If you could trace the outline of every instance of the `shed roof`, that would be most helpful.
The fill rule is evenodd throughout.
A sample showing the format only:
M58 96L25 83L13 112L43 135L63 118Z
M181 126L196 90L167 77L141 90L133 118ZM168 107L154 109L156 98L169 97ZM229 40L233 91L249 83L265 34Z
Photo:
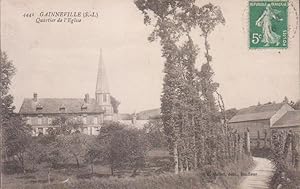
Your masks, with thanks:
M19 112L21 114L42 114L63 113L102 113L104 112L102 108L97 104L95 99L89 99L89 103L84 103L84 99L78 98L39 98L36 102L32 99L28 98L25 98ZM62 108L64 108L64 110L62 113Z
M271 118L284 104L285 103L280 103L274 104L276 103L272 103L268 104L254 106L251 106L247 108L240 109L235 116L230 119L228 123L241 122L257 120L266 120Z
M278 121L274 123L272 127L287 127L300 126L300 111L298 110L294 110L296 111L291 111L285 112L287 113L283 115Z

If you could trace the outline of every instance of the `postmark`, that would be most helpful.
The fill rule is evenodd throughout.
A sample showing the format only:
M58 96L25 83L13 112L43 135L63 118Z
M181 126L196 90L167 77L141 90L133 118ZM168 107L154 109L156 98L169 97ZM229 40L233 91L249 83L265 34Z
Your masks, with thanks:
M257 49L261 48L265 49L270 48L282 48L280 49L288 48L288 1L268 1L249 1L249 49Z

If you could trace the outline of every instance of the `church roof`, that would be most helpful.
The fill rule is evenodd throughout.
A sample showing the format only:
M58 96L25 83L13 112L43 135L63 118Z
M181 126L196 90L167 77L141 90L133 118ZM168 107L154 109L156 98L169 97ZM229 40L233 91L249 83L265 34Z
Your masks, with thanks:
M278 121L273 124L272 128L275 127L287 127L300 126L300 111L298 110L294 110L296 111L291 111L285 112L287 113L283 115Z
M97 80L96 87L96 93L109 93L109 87L106 73L105 66L103 60L102 54L102 50L100 48L100 54L98 68Z
M244 108L238 111L236 115L229 120L229 123L240 122L258 120L266 120L271 118L284 104L285 103L272 103L268 104L254 106L251 106L247 108Z
M25 98L19 112L21 114L46 114L67 113L102 113L104 112L101 107L97 104L95 99L89 99L89 103L85 103L84 99L80 98L38 98L37 101L32 100L34 99L29 98Z

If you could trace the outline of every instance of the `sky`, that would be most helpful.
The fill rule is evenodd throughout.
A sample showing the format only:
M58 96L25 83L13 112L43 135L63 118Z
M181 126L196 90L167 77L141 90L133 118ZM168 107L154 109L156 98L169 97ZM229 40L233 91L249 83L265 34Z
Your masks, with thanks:
M17 71L12 81L11 92L15 99L16 110L18 112L24 98L31 98L35 91L39 98L83 98L85 93L89 93L94 98L100 47L102 50L111 94L121 102L119 109L121 113L131 113L160 107L160 97L162 89L164 60L161 56L160 46L158 42L151 43L146 40L153 28L143 24L143 16L134 5L133 0L1 0L1 49L5 51L13 62ZM240 108L272 101L281 102L286 95L290 100L298 101L300 92L299 71L299 0L290 0L289 17L289 49L272 49L248 50L248 14L247 9L248 1L244 0L239 1L233 0L219 0L205 1L199 1L199 5L211 2L220 7L226 20L226 24L217 26L209 38L213 60L212 65L215 73L214 80L220 84L219 90L223 97L226 108ZM87 18L78 23L36 23L35 19L40 13L51 11L93 11L99 13L99 18ZM200 51L196 61L199 68L203 61L203 41L200 37L196 42L200 46ZM34 13L35 17L28 18L23 17L23 13Z

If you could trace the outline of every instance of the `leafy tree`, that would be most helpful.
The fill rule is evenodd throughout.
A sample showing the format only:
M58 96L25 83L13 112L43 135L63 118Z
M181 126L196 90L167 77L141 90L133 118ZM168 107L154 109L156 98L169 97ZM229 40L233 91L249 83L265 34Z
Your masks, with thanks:
M159 117L159 119L154 119L150 120L146 125L145 123L144 129L145 135L149 144L151 148L163 148L167 147L167 144L166 137L163 130L163 128L164 130L162 121Z
M296 110L300 110L300 102L298 99L298 101L294 103L295 102L291 102L290 105Z
M96 138L92 136L88 138L86 146L87 148L86 152L84 156L84 160L90 165L91 169L91 173L93 174L94 170L94 162L97 160L101 159L101 151L103 148L103 146L97 142Z
M289 103L289 99L285 96L283 102L284 103Z
M0 117L1 131L0 135L1 141L0 150L1 152L0 157L11 157L17 161L25 173L24 154L30 140L30 134L31 132L29 127L25 123L20 116L14 113L15 106L13 106L13 96L9 94L9 89L11 82L12 77L15 75L16 70L11 60L9 60L7 54L1 50L0 73L1 78L0 81L1 103L0 109L1 113L0 112Z
M110 95L111 104L113 108L113 112L116 113L118 113L118 108L120 104L120 103L115 97L111 96Z
M59 141L56 135L39 135L33 144L37 145L37 155L36 153L37 159L37 163L45 163L49 164L52 168L58 168L60 164L66 162L66 157L63 155L61 146L60 145Z
M39 138L44 137L49 137L47 136L41 136L37 137L33 137L32 140L31 140L26 152L26 157L27 161L31 164L31 167L32 171L35 171L36 165L37 165L43 162L43 159L45 155L45 147L47 150L47 145L42 144L40 141L41 139Z
M51 135L68 135L72 133L73 132L79 132L83 129L82 128L83 125L81 120L77 120L75 117L64 115L57 117L52 121L52 125L55 126L60 126L55 128L56 129L50 128L48 129L48 133Z
M57 137L58 142L59 146L58 146L60 149L63 156L64 154L65 158L66 159L70 159L70 157L75 159L78 170L80 167L80 161L83 161L84 157L87 152L87 139L89 136L84 134L78 133L74 133L70 135L61 135Z
M1 51L0 52L0 81L1 104L0 108L1 114L0 113L1 122L0 120L1 128L1 156L3 156L2 152L4 152L4 150L5 144L3 139L4 137L4 132L6 128L10 125L9 123L9 119L11 115L12 115L15 108L13 105L13 96L8 93L11 82L12 77L15 75L15 70L16 70L11 60L9 60L7 55L5 52Z
M212 137L214 127L217 131L220 126L216 122L220 122L218 108L215 103L216 99L214 97L218 84L213 82L212 78L213 74L210 64L212 59L209 51L208 36L214 29L217 24L225 22L219 7L209 4L199 7L196 4L194 0L168 0L164 1L144 0L136 0L135 4L140 11L144 14L144 22L147 26L151 24L154 28L148 39L152 41L159 39L162 49L162 55L165 59L164 70L165 74L161 102L162 119L166 136L170 147L170 152L174 157L175 173L179 172L179 166L183 169L189 170L192 158L194 168L197 168L199 161L199 152L204 151L206 132L209 132ZM190 36L192 29L196 30L205 39L205 51L206 63L203 64L199 72L195 67L195 60L199 49Z
M285 96L282 102L283 103L285 103L289 105L296 110L299 110L300 108L300 100L298 100L295 102L291 100L287 99L289 98Z
M236 108L232 108L227 110L226 111L226 115L228 120L229 120L234 116L235 116L238 111Z
M24 122L20 116L16 114L11 114L8 122L4 123L3 136L4 147L3 151L7 157L10 157L17 161L19 165L23 170L25 173L25 154L30 142L31 138L31 132L30 128L26 127Z
M101 128L100 133L97 138L97 143L100 144L98 151L100 155L99 160L104 163L109 165L111 170L111 175L114 175L115 169L122 168L126 167L133 168L133 174L135 174L138 168L142 167L144 165L144 161L146 150L145 144L140 132L135 129L129 129L117 122L108 122Z
M2 100L3 100L5 96L9 96L8 91L9 93L9 87L11 84L11 80L12 78L15 74L16 69L15 68L12 61L8 59L8 57L6 53L2 51L1 52L1 78L0 83L1 83L0 87L1 91L1 96ZM13 103L9 103L10 106L2 107L2 108L6 108L7 110L11 110L12 113L13 109L13 106L10 105ZM4 112L5 109L3 109ZM6 103L5 105L7 105Z

